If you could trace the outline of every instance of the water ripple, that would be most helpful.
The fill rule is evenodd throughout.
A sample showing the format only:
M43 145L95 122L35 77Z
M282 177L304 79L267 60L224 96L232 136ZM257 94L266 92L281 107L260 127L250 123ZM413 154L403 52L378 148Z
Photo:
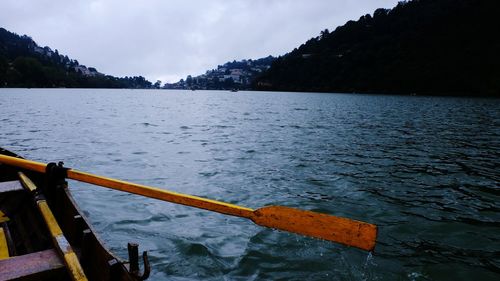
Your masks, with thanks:
M17 152L26 157L45 162L63 160L68 166L103 175L256 208L268 205L286 205L379 224L378 245L372 254L326 242L259 227L246 220L212 213L83 184L71 182L71 189L79 204L109 247L123 257L127 256L126 241L138 242L142 250L148 250L153 268L151 280L480 280L498 280L500 275L500 106L499 100L455 98L249 92L230 95L226 92L157 91L153 96L150 91L41 89L37 90L0 89L0 146Z

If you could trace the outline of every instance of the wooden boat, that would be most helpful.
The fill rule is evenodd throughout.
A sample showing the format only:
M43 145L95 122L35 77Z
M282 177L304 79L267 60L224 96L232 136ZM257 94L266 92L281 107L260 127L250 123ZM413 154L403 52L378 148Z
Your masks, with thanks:
M372 252L376 244L377 226L368 223L320 213L283 206L266 206L256 209L249 208L196 196L179 193L159 188L114 179L64 167L60 164L51 163L46 164L21 158L13 153L0 148L0 280L145 280L149 275L150 270L146 252L143 253L144 273L139 272L138 244L128 243L129 262L122 261L105 248L75 203L70 193L65 179L71 179L121 191L182 205L194 207L218 213L247 219L261 226L295 233L338 243Z
M0 280L145 280L149 274L149 265L146 252L143 253L145 272L139 273L138 258L138 245L132 243L128 244L130 262L123 261L108 250L100 240L83 214L77 206L69 191L66 180L58 174L57 169L43 173L24 170L9 166L0 163ZM31 181L37 187L35 191L26 188L26 181ZM15 154L0 148L0 154L19 157ZM47 219L47 213L52 213L55 220ZM60 229L62 234L54 235L54 230ZM74 266L84 271L75 273ZM20 172L29 179L20 179ZM48 207L41 210L42 205ZM71 261L72 255L77 257Z

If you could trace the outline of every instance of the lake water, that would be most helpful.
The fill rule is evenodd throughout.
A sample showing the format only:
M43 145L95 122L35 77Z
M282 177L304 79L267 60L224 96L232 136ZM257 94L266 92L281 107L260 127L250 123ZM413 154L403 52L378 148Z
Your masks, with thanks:
M289 280L500 280L500 100L482 99L341 94L140 90L84 90L50 89L40 90L0 89L0 146L32 159L44 162L64 160L66 166L94 173L256 208L268 205L283 205L366 221L379 225L378 245L372 254L332 243L259 227L245 220L70 181L72 191L78 202L110 249L126 259L126 242L137 241L141 250L148 250L153 268L151 280Z

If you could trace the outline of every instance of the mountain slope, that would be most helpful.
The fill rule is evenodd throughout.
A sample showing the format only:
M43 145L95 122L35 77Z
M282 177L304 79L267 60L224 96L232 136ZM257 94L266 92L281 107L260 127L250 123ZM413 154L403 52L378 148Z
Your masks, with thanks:
M66 56L59 54L57 50L54 51L48 47L40 47L29 37L25 35L21 36L0 28L0 87L67 87L90 88L151 88L151 83L141 76L133 77L118 78L100 73L94 68L81 65L75 60L70 59Z
M497 35L500 25L496 18L500 11L500 1L476 0L415 0L407 2L400 2L393 10L377 9L373 15L362 16L358 21L350 21L333 32L323 31L319 37L311 39L297 49L277 59L269 70L255 82L254 88L261 90L336 92L410 93L448 95L500 96L500 39Z
M268 57L252 60L253 59L239 61L227 62L222 65L218 65L217 69L212 69L205 72L205 74L194 76L188 75L187 80L181 79L179 82L171 84L165 84L164 89L193 89L216 90L238 89L243 90L250 89L253 82L256 77L269 68L271 64L276 58L269 56Z

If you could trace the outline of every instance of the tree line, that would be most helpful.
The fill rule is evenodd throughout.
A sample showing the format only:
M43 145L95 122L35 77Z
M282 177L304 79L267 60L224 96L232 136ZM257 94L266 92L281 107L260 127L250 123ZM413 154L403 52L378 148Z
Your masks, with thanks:
M454 0L415 0L401 2L392 9L378 9L372 14L363 15L356 21L350 21L331 32L327 30L322 31L319 36L309 40L299 47L274 61L270 69L254 82L253 88L259 90L341 92L407 94L454 95L485 96L500 96L500 38L497 34L500 26L497 16L500 11L500 1Z
M58 50L53 51L48 47L41 47L36 44L31 37L25 35L21 36L8 31L4 28L0 28L0 87L35 87L39 88L54 87L83 88L151 88L153 84L141 76L127 77L120 78L99 73L96 69L91 67L87 68L80 65L78 61L59 54ZM89 73L83 73L81 69L83 69Z

